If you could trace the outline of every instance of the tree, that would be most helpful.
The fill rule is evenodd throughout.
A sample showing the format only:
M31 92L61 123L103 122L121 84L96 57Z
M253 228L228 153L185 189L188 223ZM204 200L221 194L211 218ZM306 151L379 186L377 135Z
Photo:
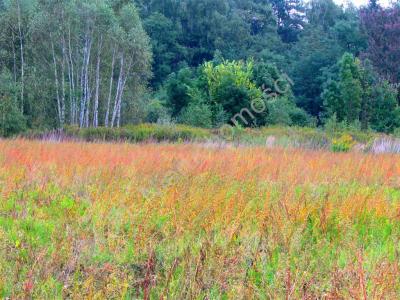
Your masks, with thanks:
M119 29L117 34L119 43L118 44L120 65L119 74L115 98L113 111L111 119L111 127L115 126L119 127L121 123L122 113L124 88L129 79L131 86L131 91L135 92L138 88L150 75L149 70L152 57L150 50L149 40L147 35L142 26L140 18L133 4L127 4L118 12L119 22Z
M297 41L300 33L305 24L304 15L305 9L301 0L270 0L271 4L273 8L277 21L278 25L278 32L284 42L288 43L292 43Z
M360 72L360 79L363 93L362 97L361 110L360 120L361 124L361 130L367 130L370 125L370 120L373 114L374 90L376 86L378 81L378 77L372 66L371 62L368 60L364 60L361 65Z
M167 108L171 111L171 114L174 118L178 116L184 107L186 107L189 103L191 98L189 93L190 89L195 87L197 79L197 75L194 69L188 68L184 68L177 72L170 75L165 83L166 99Z
M352 124L360 119L360 115L362 106L362 90L360 68L360 61L351 54L349 53L345 53L338 63L338 73L335 79L329 79L325 85L325 89L322 95L324 101L325 109L328 117L335 115L339 122L345 121L348 124Z
M344 101L341 95L340 85L338 81L330 79L324 84L324 88L321 98L322 96L325 111L324 112L323 117L330 118L335 115L337 121L341 122L345 120L345 108Z
M152 85L157 88L159 87L169 74L176 72L181 65L186 62L187 50L178 42L178 38L181 33L178 26L169 19L160 13L157 12L150 15L144 22L144 27L151 38L151 42L154 56Z
M27 42L29 39L29 33L31 25L31 21L36 1L18 0L12 1L4 1L0 11L0 24L3 29L3 33L9 38L6 44L12 55L12 70L14 81L18 81L19 90L18 103L19 108L23 114L25 109L26 88L25 90L26 80L27 61L26 57L27 47Z
M334 26L331 29L332 34L335 38L343 50L350 53L358 57L368 46L367 37L363 31L360 24L359 11L353 6L349 6L344 12L341 18L336 21Z
M335 4L333 0L310 0L306 9L306 13L309 24L313 26L317 26L321 27L324 31L328 31L335 26L336 22L343 17L343 10L339 6Z
M350 53L345 53L339 63L340 68L339 79L339 86L343 100L345 112L345 120L350 124L354 123L357 120L359 120L361 110L362 92L361 84L360 80L359 67L360 61L356 59Z
M169 0L159 1L146 1L136 0L140 6L146 29L152 38L155 54L155 59L153 67L156 76L153 81L154 84L161 73L164 77L169 72L176 72L183 62L192 67L196 67L207 61L212 60L217 51L221 52L224 57L233 60L246 59L250 57L258 57L262 51L268 49L274 52L282 51L282 46L277 30L277 25L273 10L270 4L257 0L223 0L191 0L173 1Z
M141 22L135 7L131 4L117 6L115 10L109 2L100 0L83 2L41 2L35 20L33 34L36 44L32 44L32 51L35 61L35 68L41 71L52 84L50 85L52 98L55 102L58 126L62 126L66 123L76 124L81 127L98 126L102 124L106 126L119 126L129 106L149 77L151 57L148 37L142 27ZM50 33L46 28L55 28ZM125 91L129 85L129 94Z
M390 87L389 83L384 81L376 86L373 92L373 101L372 103L373 111L370 122L372 129L381 132L392 133L395 128L400 126L400 109L398 105L397 98L397 91Z
M345 122L349 124L360 121L362 130L370 128L380 132L391 133L400 123L400 110L396 99L397 93L390 85L387 81L380 81L379 77L373 69L372 64L366 59L362 64L357 58L346 52L338 63L336 68L332 68L329 76L325 84L325 88L322 96L324 100L325 110L325 115L329 120L333 118L339 122Z
M252 80L253 74L254 62L250 61L246 62L242 61L223 61L221 64L215 65L211 62L205 63L202 69L207 82L207 93L213 107L221 107L226 114L231 119L237 114L241 113L243 109L249 109L252 102L262 98L262 92ZM250 122L244 121L245 125L249 125Z
M388 8L384 8L377 6L375 2L371 2L369 7L362 9L360 13L362 25L368 37L368 48L365 54L366 58L370 59L376 69L382 77L392 83L397 83L400 78L400 71L399 67L400 55L400 7L395 5Z
M291 58L292 62L290 76L294 83L293 91L296 97L297 105L305 110L314 117L319 117L323 109L323 100L321 97L323 90L324 76L323 78L324 71L336 63L342 54L342 50L334 38L320 27L313 28L308 27L304 31L299 41L294 47L291 54Z
M378 10L380 7L379 3L378 5L378 0L369 0L368 6L367 6L370 11Z
M3 70L0 74L0 135L6 137L22 132L26 127L25 120L21 111L18 105L18 98L20 89L18 85L14 82L10 73Z
M378 85L386 80L392 84L399 82L400 40L400 9L398 3L384 9L374 0L360 10L354 6L337 6L333 0L179 0L133 0L65 0L61 1L39 0L0 0L0 69L11 76L13 87L18 92L6 103L15 103L27 128L47 129L71 125L83 127L116 127L129 123L172 119L176 121L205 126L219 126L260 100L263 110L250 121L251 126L280 123L289 124L305 124L311 120L309 114L320 120L335 114L339 120L351 122L360 120L363 129L370 128L373 120L376 128L394 127L377 125L378 120L374 119L374 95L380 95ZM288 90L264 102L262 96L276 88L276 80L279 90ZM202 114L204 118L193 117L194 112ZM280 80L283 73L288 73L290 77ZM354 58L342 56L346 52Z

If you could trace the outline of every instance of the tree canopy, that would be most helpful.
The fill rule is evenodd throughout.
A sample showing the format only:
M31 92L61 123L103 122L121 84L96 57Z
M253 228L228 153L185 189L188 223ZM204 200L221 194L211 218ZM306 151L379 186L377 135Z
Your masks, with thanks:
M339 6L332 0L152 0L73 0L54 1L40 0L0 0L0 54L2 135L13 134L26 129L48 129L71 125L83 127L100 126L111 127L143 122L179 122L204 127L219 127L247 109L251 111L256 100L264 108L262 113L254 113L246 126L260 126L272 124L299 125L323 124L331 118L379 131L392 132L398 125L400 46L400 6L395 3L388 7L379 6L379 1L372 0L365 7ZM275 87L284 84L289 87L284 94L277 93Z

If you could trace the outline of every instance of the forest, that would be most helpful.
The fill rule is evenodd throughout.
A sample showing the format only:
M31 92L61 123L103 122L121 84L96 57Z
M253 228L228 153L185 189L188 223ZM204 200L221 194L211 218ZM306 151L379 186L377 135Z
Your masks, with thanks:
M116 127L140 123L183 124L206 128L218 128L225 124L255 127L274 125L309 127L321 127L330 122L342 123L363 130L392 133L400 127L399 89L400 63L400 2L384 8L375 0L360 8L353 5L340 6L331 0L133 0L0 0L0 136L11 136L30 130L48 130L70 126L82 128L97 127Z

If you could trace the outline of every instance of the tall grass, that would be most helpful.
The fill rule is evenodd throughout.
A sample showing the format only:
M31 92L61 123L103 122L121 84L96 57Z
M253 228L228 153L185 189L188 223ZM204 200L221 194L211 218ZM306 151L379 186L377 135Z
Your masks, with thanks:
M253 148L213 148L194 145L127 145L14 141L0 141L0 240L0 297L50 299L58 298L189 299L253 298L268 299L313 299L317 298L394 299L400 294L400 157L393 155L368 155L356 153L334 153L318 151Z
M166 141L170 142L187 141L204 141L211 137L209 130L182 125L168 125L146 124L141 124L139 125L132 125L119 128L107 128L103 127L97 128L89 128L67 127L65 128L64 133L66 137L77 138L87 141L116 141L139 142L153 141L160 142Z

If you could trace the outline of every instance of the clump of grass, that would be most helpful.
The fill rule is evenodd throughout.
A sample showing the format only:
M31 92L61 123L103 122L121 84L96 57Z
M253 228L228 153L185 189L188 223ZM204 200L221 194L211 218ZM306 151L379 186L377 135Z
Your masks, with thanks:
M196 128L184 125L169 125L147 124L142 124L138 125L131 125L120 128L107 128L103 127L95 128L81 128L70 126L66 127L64 132L67 137L83 139L85 141L118 141L137 142L152 141L163 142L202 141L208 140L211 136L208 130L199 128Z

